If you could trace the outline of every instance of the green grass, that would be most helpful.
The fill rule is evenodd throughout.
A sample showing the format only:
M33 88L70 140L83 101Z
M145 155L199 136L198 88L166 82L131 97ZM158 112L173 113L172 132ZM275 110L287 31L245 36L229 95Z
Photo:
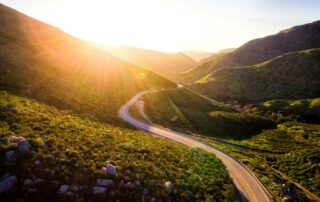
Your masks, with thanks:
M294 116L296 120L309 122L314 123L320 123L320 98L313 98L315 99L311 99L289 100L274 100L255 104L250 108L252 109L256 111L262 111L262 113L276 113L281 114L287 116Z
M121 128L95 121L88 118L81 118L47 105L41 104L36 101L14 96L0 90L0 137L2 142L0 146L0 175L9 172L17 176L18 182L10 192L0 194L0 201L24 200L29 201L68 201L83 198L87 200L106 200L139 201L144 188L148 189L148 193L145 197L148 202L152 197L165 201L171 200L202 201L229 201L233 195L233 186L225 167L216 157L201 150L193 149L128 128ZM18 144L4 144L12 135L24 137L31 142L34 150L23 154L18 152L11 163L5 164L5 152L16 148ZM107 193L100 196L93 195L91 190L97 178L109 178L115 180L115 185L110 187ZM82 185L84 190L74 193L73 197L62 196L57 193L61 184ZM22 180L34 177L43 178L44 182L33 186L38 190L34 193L28 193ZM116 166L118 173L114 176L107 175L99 170L105 165L105 161L109 161ZM122 179L127 182L137 180L141 181L141 186L135 189L119 188L119 184ZM168 180L174 184L173 192L169 194L164 190L163 183ZM39 159L42 163L38 166L33 163ZM50 173L55 168L55 175ZM61 170L61 166L66 166Z
M267 185L268 189L279 199L286 197L300 201L310 200L314 199L314 195L320 197L320 185L319 187L320 171L319 163L320 155L320 125L300 123L296 122L289 122L278 125L277 129L267 130L250 138L241 141L233 140L225 140L239 147L232 147L220 144L216 141L207 137L205 141L215 145L226 151L240 160L253 170L259 177L263 183ZM245 148L253 148L257 150L266 152L256 152L253 150L240 149L239 145ZM285 188L290 188L294 193L287 192ZM308 194L303 189L310 191L313 195ZM298 186L304 187L301 190Z
M234 109L196 93L189 89L183 88L172 91L164 91L145 95L143 99L145 106L145 110L152 122L173 129L185 132L199 133L215 137L226 138L241 139L255 134L264 129L271 128L275 126L271 120L260 116L247 114L248 113L237 113Z
M318 76L320 73L320 59L319 55L320 49L315 49L311 50L291 53L289 53L260 64L252 66L237 68L225 68L215 72L204 78L204 81L199 81L190 87L211 98L224 101L235 100L245 103L253 103L277 99L290 99L313 98L319 97L320 87L320 81Z

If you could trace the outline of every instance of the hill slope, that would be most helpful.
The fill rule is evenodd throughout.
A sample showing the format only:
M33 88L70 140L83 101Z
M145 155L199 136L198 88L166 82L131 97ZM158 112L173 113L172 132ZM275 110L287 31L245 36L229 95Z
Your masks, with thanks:
M121 46L119 47L110 47L104 48L113 55L114 55L126 61L136 65L150 70L158 74L170 79L174 81L179 81L178 73L188 70L196 66L198 63L186 55L182 53L172 54L149 50L126 46Z
M219 69L227 67L232 67L245 66L257 64L268 60L286 53L300 51L313 48L320 48L320 20L315 22L290 28L291 29L284 30L274 35L269 36L253 40L246 43L232 52L224 55L223 57L218 58L214 57L212 61L207 62L195 68L184 75L183 76L188 82L197 80Z
M246 102L255 102L276 99L290 99L311 98L320 97L320 49L312 49L310 50L286 54L282 56L260 64L252 66L237 68L225 68L217 71L211 74L206 78L195 83L192 88L212 98L225 101L230 100L236 100Z
M167 87L174 86L173 83L147 70L138 67L123 61L81 40L74 38L56 28L38 21L20 13L1 4L0 6L0 88L16 94L27 96L56 106L65 109L71 109L77 112L87 113L92 114L104 120L113 120L117 119L117 111L120 106L140 90L156 87Z
M165 91L147 94L141 99L144 101L145 111L148 117L151 122L176 130L189 133L200 133L209 136L224 138L239 139L245 138L255 134L264 129L274 127L274 124L269 120L262 117L243 113L239 113L234 109L196 93L191 90L182 88L172 91Z
M143 197L147 202L154 198L158 201L229 201L232 194L232 184L225 166L215 156L200 150L194 149L162 139L156 138L139 131L116 127L88 119L80 118L47 105L41 104L33 100L17 97L0 90L0 174L1 178L0 201L134 201L140 201ZM3 192L3 181L6 173L16 177L16 182L11 190ZM173 184L172 192L168 193L163 185L167 180ZM117 172L105 172L102 168L110 163ZM94 194L95 186L106 189L99 194ZM27 148L21 149L22 141ZM61 191L63 186L67 187L65 192ZM97 179L106 179L104 182Z

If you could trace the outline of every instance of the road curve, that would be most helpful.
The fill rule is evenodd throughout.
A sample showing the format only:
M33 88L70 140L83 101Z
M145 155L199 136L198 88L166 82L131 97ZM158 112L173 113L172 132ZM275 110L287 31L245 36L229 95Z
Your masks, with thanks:
M119 113L119 117L133 126L137 128L157 135L186 145L195 148L200 148L205 150L216 155L226 166L230 176L236 186L240 192L242 196L243 201L258 202L263 202L274 201L271 195L267 190L252 172L246 167L241 163L232 157L220 150L199 140L185 134L167 129L159 126L151 125L138 120L133 117L129 112L130 107L137 102L139 98L145 94L150 93L156 92L159 90L151 90L147 91L141 92L136 95L120 108ZM177 88L173 88L171 89L165 89L168 90L173 90Z

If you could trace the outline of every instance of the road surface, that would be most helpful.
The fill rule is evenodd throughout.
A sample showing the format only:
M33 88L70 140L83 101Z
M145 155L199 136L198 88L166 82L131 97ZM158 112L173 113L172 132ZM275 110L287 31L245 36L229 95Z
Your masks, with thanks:
M214 154L224 163L228 170L229 174L237 188L240 192L242 196L243 201L258 202L263 202L274 201L271 195L251 171L247 168L241 163L227 154L218 149L192 137L182 133L174 131L158 126L148 124L138 120L133 117L129 112L130 107L136 103L140 97L147 93L157 92L157 90L147 91L141 92L136 95L120 108L119 113L119 117L126 121L131 125L137 128L157 135L186 145L195 148L200 148ZM165 89L168 90L174 90L175 88L171 89Z

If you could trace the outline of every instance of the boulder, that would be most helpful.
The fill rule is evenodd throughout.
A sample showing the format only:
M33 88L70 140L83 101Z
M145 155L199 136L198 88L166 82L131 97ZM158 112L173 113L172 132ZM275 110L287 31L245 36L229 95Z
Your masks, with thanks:
M99 194L104 193L108 190L107 189L106 187L98 186L94 186L93 189L93 193L95 194Z
M38 166L39 165L41 165L41 161L39 160L37 160L33 163Z
M110 179L104 179L98 178L96 182L98 185L103 186L108 186L114 184L114 181Z
M172 182L168 181L167 180L164 184L164 186L167 192L170 193L171 193L173 189L173 185Z
M6 178L0 182L0 193L2 193L2 192L11 190L16 182L17 182L17 180L16 176L10 176Z
M111 164L107 165L106 169L108 170L106 170L108 174L115 175L117 174L117 171L114 165Z
M18 140L19 144L18 149L16 149L20 152L24 153L29 151L31 146L28 140L27 140L23 138Z
M139 187L141 184L139 180L135 180L134 182L137 187Z
M25 186L28 186L32 184L34 182L30 179L25 179L23 183Z
M6 152L6 160L7 162L11 160L15 153L15 151L11 150L10 150Z
M69 185L61 185L59 189L59 194L66 194L69 188Z

